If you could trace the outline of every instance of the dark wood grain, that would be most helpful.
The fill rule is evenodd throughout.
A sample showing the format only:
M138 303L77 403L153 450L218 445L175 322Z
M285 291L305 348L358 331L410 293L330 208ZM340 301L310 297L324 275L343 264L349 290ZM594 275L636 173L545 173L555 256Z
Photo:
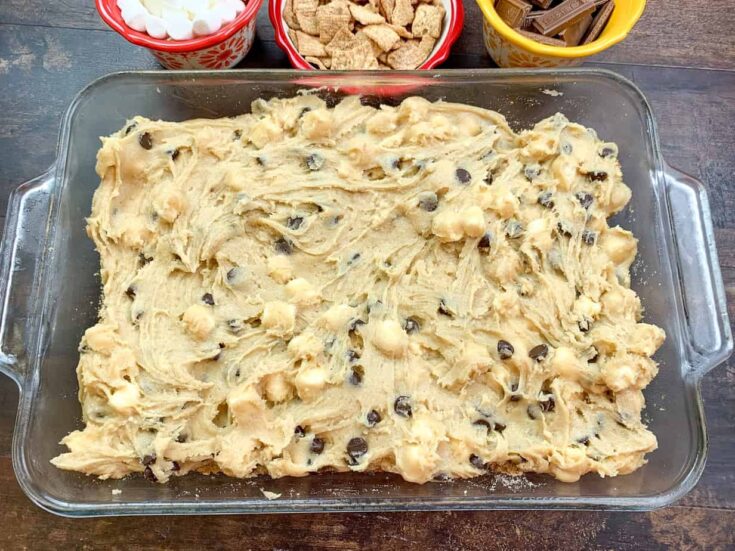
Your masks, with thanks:
M10 380L0 377L0 549L121 548L197 549L206 548L281 549L509 549L513 548L620 549L731 549L735 544L735 423L735 360L709 373L702 385L710 443L708 465L697 487L673 507L650 513L508 512L365 514L73 520L55 517L33 506L16 483L10 459L11 442L18 392ZM634 80L648 96L657 118L664 154L669 162L703 181L710 194L721 266L729 301L731 319L735 319L735 132L735 26L724 16L732 0L650 0L644 18L625 42L598 57L595 61ZM34 176L54 161L60 116L76 92L94 78L116 70L158 67L146 52L127 43L99 21L91 0L3 0L0 4L0 150L0 222L3 218L9 192L15 185ZM464 33L446 66L479 67L491 65L482 45L478 10L474 2L466 2L467 18ZM264 7L259 14L257 43L242 65L246 67L287 67L287 61L273 41L273 34ZM646 67L646 64L694 68Z

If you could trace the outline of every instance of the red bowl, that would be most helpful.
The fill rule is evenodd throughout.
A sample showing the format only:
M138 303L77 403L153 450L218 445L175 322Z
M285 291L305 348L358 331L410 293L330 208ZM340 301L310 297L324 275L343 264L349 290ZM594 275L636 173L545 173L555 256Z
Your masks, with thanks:
M444 62L450 54L451 48L460 35L463 27L464 19L464 12L462 0L444 0L443 4L446 10L446 20L445 27L446 31L435 46L434 51L417 69L422 70L432 69ZM280 48L284 50L294 68L309 70L318 70L304 59L293 44L287 34L287 26L282 16L286 0L269 0L269 16L275 31L275 39Z
M252 45L255 34L256 15L264 0L249 0L243 12L232 22L224 26L215 33L202 37L185 40L156 39L143 32L135 31L124 22L116 0L95 0L96 7L102 19L113 29L131 43L147 48L164 67L171 69L220 69L233 67L247 54Z

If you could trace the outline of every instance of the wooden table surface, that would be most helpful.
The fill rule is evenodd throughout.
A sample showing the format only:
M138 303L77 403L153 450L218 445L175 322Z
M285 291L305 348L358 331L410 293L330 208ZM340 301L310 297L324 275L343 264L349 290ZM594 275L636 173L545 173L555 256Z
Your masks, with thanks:
M0 549L31 548L155 548L332 549L421 548L426 549L552 548L580 549L675 548L732 549L735 544L735 366L733 360L709 373L702 387L711 446L706 471L695 489L673 506L649 513L569 512L475 512L124 518L72 520L52 516L33 505L20 490L13 473L10 454L18 391L10 380L0 377ZM625 42L599 56L594 62L634 79L648 96L657 118L665 157L672 164L704 181L709 190L720 257L728 298L735 294L735 29L732 0L649 0L645 15ZM0 9L0 212L4 214L10 189L41 172L54 161L59 119L74 94L92 79L115 70L157 68L147 52L129 44L100 22L91 0L1 0ZM492 67L482 45L480 12L474 2L467 0L465 30L445 67ZM287 61L274 42L265 6L259 12L256 43L242 67L287 67ZM735 319L732 299L730 317Z

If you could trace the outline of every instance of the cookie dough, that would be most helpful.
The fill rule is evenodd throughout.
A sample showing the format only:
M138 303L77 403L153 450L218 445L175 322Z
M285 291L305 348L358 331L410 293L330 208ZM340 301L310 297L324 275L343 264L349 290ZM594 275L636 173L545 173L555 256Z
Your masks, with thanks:
M548 473L563 481L574 481L588 471L611 477L638 469L657 442L641 420L643 390L658 370L651 357L665 338L660 328L641 322L642 307L630 284L630 267L636 255L636 238L606 220L625 206L632 193L622 181L616 146L558 114L516 134L500 114L471 106L409 97L396 107L363 105L359 97L347 97L332 108L316 95L306 93L292 98L254 101L251 114L228 119L157 122L138 117L104 141L96 162L100 179L87 229L100 254L104 296L98 321L82 337L78 374L85 427L63 438L68 450L52 460L58 467L112 479L138 472L159 483L195 471L235 476L301 476L321 470L393 472L420 484L437 477L475 477L489 470Z

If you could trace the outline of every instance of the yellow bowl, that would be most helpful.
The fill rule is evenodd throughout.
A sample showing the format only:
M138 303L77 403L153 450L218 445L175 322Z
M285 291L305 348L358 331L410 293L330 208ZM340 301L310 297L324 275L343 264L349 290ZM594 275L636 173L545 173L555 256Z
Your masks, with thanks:
M554 67L579 65L587 58L600 52L616 44L624 39L643 13L646 0L615 0L615 7L605 28L599 37L589 44L572 47L561 47L545 45L527 38L517 32L503 21L495 10L495 0L475 0L483 13L483 33L485 46L493 59L501 67Z

